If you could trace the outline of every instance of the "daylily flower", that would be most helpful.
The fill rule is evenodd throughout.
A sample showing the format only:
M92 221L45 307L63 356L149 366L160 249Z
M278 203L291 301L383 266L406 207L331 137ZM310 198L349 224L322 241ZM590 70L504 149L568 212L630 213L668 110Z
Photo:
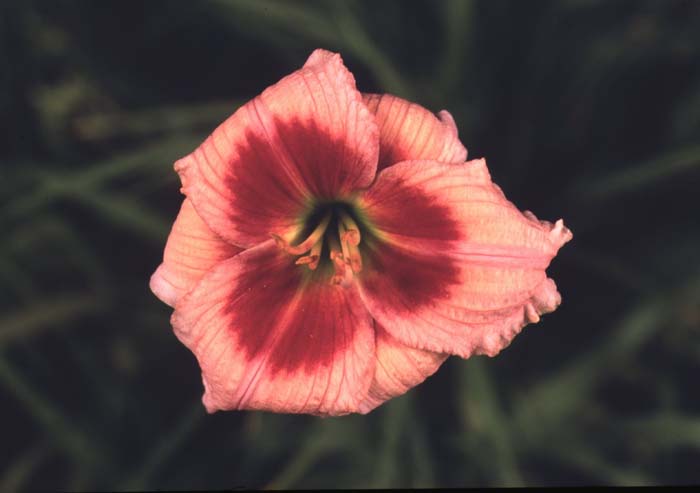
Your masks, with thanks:
M572 237L560 219L552 225L514 207L491 181L484 159L466 162L467 151L459 141L455 122L445 110L436 115L415 104L390 95L361 95L339 55L317 49L300 70L292 73L240 108L193 152L175 163L185 198L166 245L163 262L151 278L151 290L174 309L172 323L176 336L195 354L201 368L204 388L203 402L207 410L250 409L325 415L368 412L383 402L408 390L435 372L449 355L498 354L524 326L557 307L561 298L545 270L561 245Z

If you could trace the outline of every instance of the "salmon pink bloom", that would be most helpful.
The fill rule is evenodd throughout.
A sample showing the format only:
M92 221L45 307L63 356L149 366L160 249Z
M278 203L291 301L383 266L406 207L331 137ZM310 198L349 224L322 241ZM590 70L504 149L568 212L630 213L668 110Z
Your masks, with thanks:
M453 119L445 110L436 116L420 106L390 95L362 95L338 54L317 49L303 66L236 111L193 152L175 163L185 198L166 245L163 262L151 278L151 290L174 309L172 324L176 335L195 355L201 368L204 388L203 402L207 410L251 409L323 415L369 412L384 401L401 394L433 374L449 355L498 354L525 325L556 308L561 298L545 270L559 248L572 236L560 220L551 225L515 208L491 181L484 159L466 161L467 151L459 140Z

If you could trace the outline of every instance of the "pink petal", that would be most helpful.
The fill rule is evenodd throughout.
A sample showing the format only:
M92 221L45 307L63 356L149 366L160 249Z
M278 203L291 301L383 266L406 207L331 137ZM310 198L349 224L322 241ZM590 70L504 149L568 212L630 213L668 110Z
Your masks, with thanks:
M447 355L408 347L395 339L380 325L376 323L376 367L374 377L367 397L360 406L361 412L365 413L369 412L389 399L403 394L410 389L423 382L426 378L435 373L447 357Z
M238 110L214 131L198 149L174 164L182 180L183 191L192 201L198 212L211 228L227 241L243 247L250 247L268 239L271 232L283 235L289 231L308 206L311 198L341 198L357 188L369 185L375 177L379 143L378 130L373 116L364 105L351 73L345 67L339 55L316 49L301 69L287 76Z
M459 140L457 128L451 114L444 110L438 113L439 120L433 113L418 105L389 94L363 94L364 100L371 112L375 114L380 133L380 150L378 171L399 162L409 160L430 160L454 163L463 163L467 156L467 150Z
M177 300L191 290L209 269L221 261L236 255L241 249L226 242L213 232L199 216L189 200L185 199L171 230L165 249L162 263L151 277L150 287L154 294L162 301L171 306L175 306Z
M362 198L361 205L383 239L368 254L370 267L362 272L361 294L371 314L393 336L408 346L467 357L473 354L495 355L508 344L525 324L538 321L541 314L553 311L561 301L553 280L546 278L545 270L558 249L573 236L560 219L555 225L539 221L530 213L520 213L503 195L500 189L492 183L484 160L475 160L460 166L431 162L404 162L383 170L373 187Z
M294 258L282 252L270 240L218 265L204 277L193 291L178 302L172 321L177 336L196 356L201 367L205 390L203 401L208 411L232 409L258 409L278 412L335 415L357 412L369 388L374 370L374 332L372 321L353 287L345 288L331 284L328 279L308 278L308 271L294 265Z

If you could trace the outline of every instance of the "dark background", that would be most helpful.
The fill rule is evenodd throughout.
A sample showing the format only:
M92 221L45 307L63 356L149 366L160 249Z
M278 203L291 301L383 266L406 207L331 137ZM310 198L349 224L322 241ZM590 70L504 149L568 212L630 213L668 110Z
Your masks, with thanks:
M287 1L4 1L0 7L0 456L0 490L94 490L231 488L691 484L700 482L700 1ZM188 153L235 108L298 67L317 46L340 52L362 91L395 93L434 110L449 109L472 158L486 156L494 179L516 205L550 221L563 217L575 236L548 268L564 298L560 309L525 329L498 357L452 358L424 384L367 415L327 419L255 412L205 413L200 401L202 387L196 360L171 333L168 308L150 293L147 280L160 261L167 235L182 198L172 162Z

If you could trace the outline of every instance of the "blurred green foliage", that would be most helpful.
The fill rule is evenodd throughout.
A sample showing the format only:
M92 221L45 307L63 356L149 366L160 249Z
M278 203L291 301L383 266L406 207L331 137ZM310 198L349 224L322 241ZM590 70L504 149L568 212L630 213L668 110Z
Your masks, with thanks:
M479 486L700 484L700 200L700 2L690 1L320 1L210 0L199 2L16 1L0 4L0 178L0 397L2 404L0 490L85 490ZM331 419L243 412L206 415L200 402L202 388L196 361L170 332L169 310L147 290L181 199L172 163L187 153L240 104L301 65L316 46L340 51L363 91L397 93L434 110L450 109L472 157L487 156L494 179L517 205L549 220L563 217L576 235L548 269L563 294L563 305L537 325L527 327L499 357L452 358L423 385L367 415Z

